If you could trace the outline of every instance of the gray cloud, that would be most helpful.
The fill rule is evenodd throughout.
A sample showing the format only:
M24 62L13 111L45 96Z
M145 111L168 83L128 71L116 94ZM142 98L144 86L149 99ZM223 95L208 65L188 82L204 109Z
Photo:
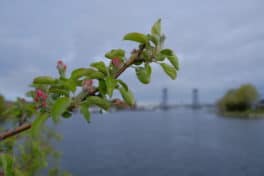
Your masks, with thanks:
M262 9L264 4L262 0L253 0L249 1L231 0L216 1L208 0L198 1L194 0L180 1L173 0L153 1L144 1L140 0L128 1L121 0L105 1L101 0L87 1L83 0L75 1L49 0L44 1L36 0L21 1L17 0L12 1L4 0L0 2L0 57L0 92L10 99L23 95L35 75L56 75L55 64L60 57L68 64L70 69L87 65L93 61L102 59L105 52L113 48L124 48L129 51L135 45L121 40L124 34L131 31L148 32L153 22L160 17L163 19L163 25L167 38L166 46L174 49L180 58L181 68L178 76L178 80L174 81L169 80L159 67L155 66L151 84L146 86L139 84L132 70L122 76L135 91L136 96L139 102L160 102L162 87L169 87L170 101L174 103L190 103L192 88L199 88L202 102L213 102L228 89L249 82L253 83L263 92L264 88L262 67L264 63L262 51L264 47L264 27L262 20L264 13Z

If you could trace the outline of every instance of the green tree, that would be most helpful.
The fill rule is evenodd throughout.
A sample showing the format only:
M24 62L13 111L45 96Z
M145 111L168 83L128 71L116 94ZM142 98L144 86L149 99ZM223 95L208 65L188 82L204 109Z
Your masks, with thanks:
M3 96L1 94L0 96L0 120L1 118L1 117L5 109L5 100Z
M246 111L252 108L253 104L259 99L259 94L257 90L254 85L249 84L245 84L236 89L232 89L228 91L227 92L217 103L219 111L222 112L244 111Z

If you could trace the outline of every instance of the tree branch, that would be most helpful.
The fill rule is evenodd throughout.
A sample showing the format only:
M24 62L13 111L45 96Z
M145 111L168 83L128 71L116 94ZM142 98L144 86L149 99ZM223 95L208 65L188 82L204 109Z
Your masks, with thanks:
M1 141L9 137L13 136L22 132L31 128L31 124L29 123L25 123L27 124L22 124L22 125L10 130L6 131L7 132L2 132L0 135L0 141Z
M145 48L145 45L142 45L137 52L136 55L132 53L131 57L128 59L116 74L116 75L114 76L116 80L128 67L130 67L135 61L139 60L142 53ZM25 123L27 124L23 124L16 128L0 133L0 142L9 137L11 137L22 132L27 130L31 128L32 125L29 123ZM95 95L98 91L98 89L96 89L88 95L86 96ZM74 107L70 106L69 108L70 110L74 109ZM84 100L86 98L85 96Z

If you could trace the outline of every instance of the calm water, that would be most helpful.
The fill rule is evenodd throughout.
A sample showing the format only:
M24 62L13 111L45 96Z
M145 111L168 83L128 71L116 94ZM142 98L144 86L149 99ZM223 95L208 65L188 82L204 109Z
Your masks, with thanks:
M194 111L181 109L183 110L178 110L163 112L123 112L101 115L93 115L93 119L91 124L87 124L81 116L77 115L73 118L68 120L64 120L59 130L63 133L64 137L63 141L59 144L58 149L63 151L62 162L62 166L76 175L84 176L88 175L95 176L189 176L264 176L264 120L244 120L220 118L213 114L206 111Z

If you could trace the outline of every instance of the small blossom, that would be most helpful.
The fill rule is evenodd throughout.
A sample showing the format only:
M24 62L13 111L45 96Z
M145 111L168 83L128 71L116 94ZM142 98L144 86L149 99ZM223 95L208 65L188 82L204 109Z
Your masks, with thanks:
M88 79L90 80L86 79L88 80L83 80L82 85L83 91L88 91L86 92L90 93L94 91L93 83L93 80Z
M37 97L41 97L45 94L44 93L42 90L38 89L37 89L36 93Z
M66 68L67 70L67 65L62 62L64 61L60 60L57 62L57 68L59 72L60 75L64 77L65 76Z
M116 68L120 68L120 67L122 63L120 58L114 58L112 59L112 63Z
M47 106L46 101L46 100L48 97L48 95L40 89L37 89L35 95L34 100L38 105L39 103L40 107L44 107L43 108Z

